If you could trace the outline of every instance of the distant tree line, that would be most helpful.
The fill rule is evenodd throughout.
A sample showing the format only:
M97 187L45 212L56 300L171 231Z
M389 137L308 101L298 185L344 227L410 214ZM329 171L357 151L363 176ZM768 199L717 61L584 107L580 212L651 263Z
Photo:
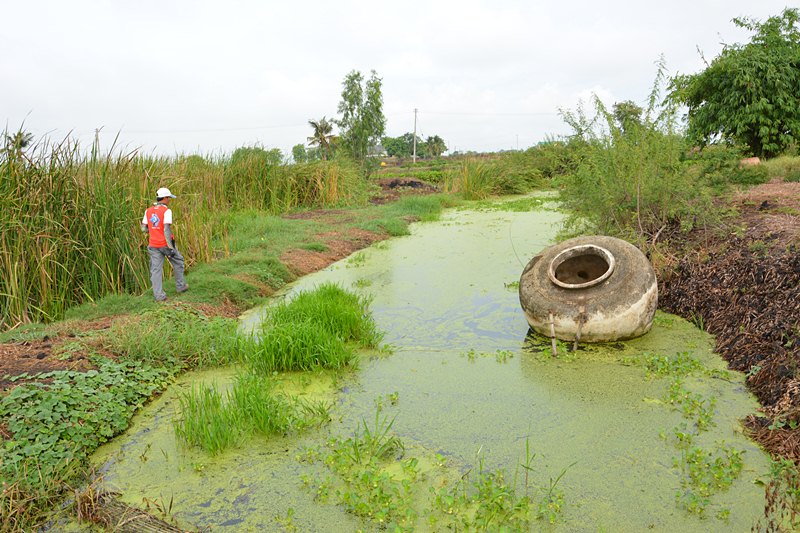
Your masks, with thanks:
M404 157L411 157L414 152L414 134L409 132L397 137L383 137L381 141L382 145L389 156ZM429 136L424 140L418 136L416 138L416 155L419 157L440 157L447 149L445 142L439 135Z

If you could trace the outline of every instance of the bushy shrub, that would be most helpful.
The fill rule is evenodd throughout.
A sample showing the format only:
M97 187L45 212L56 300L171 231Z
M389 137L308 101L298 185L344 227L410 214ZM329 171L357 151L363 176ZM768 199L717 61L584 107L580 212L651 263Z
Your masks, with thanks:
M725 191L730 185L755 185L767 182L770 176L767 168L764 164L752 165L745 165L741 164L742 152L732 145L719 144L706 146L702 149L695 149L688 152L685 159L691 171L698 181L711 187L717 192Z
M587 231L618 235L640 243L653 239L671 224L687 230L713 214L710 191L688 169L683 159L687 148L684 138L677 129L677 111L673 108L659 106L659 88L664 74L660 72L650 99L650 104L644 115L621 124L599 99L594 97L595 117L588 119L579 108L577 113L565 113L565 119L575 128L575 136L582 144L575 172L563 181L562 200L571 211L568 227L574 232Z

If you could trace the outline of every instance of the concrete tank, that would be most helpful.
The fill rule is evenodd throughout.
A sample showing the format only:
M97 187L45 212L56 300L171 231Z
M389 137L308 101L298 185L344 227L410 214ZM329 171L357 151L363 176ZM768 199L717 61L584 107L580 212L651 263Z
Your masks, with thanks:
M623 240L606 236L590 236L571 239L547 248L531 259L522 272L519 287L520 302L529 324L537 333L567 341L575 340L577 335L581 341L600 342L628 339L642 335L650 330L657 305L657 280L650 262L638 248Z

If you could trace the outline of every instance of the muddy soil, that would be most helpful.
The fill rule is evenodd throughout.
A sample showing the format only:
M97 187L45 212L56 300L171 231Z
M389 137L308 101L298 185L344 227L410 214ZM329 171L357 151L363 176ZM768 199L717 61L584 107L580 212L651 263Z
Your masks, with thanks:
M745 423L754 438L773 454L800 461L800 376L797 371L800 360L800 183L768 183L732 197L730 203L739 213L720 228L695 232L672 245L688 251L681 255L672 274L663 278L660 289L660 307L694 321L716 336L717 351L728 361L730 366L747 374L747 384L763 406L762 413L748 417Z

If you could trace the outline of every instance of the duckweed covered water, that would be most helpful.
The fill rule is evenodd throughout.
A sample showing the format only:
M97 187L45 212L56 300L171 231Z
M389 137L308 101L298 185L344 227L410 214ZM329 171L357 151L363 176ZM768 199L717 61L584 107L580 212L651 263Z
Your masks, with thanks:
M304 488L302 480L323 479L329 474L321 464L296 460L307 450L322 447L329 436L350 436L363 420L374 421L377 406L395 421L391 431L406 444L406 456L445 457L456 479L483 461L485 470L505 469L508 479L519 473L527 445L534 455L531 475L544 484L567 468L559 484L566 503L554 526L533 520L531 530L588 531L747 531L763 510L763 491L752 482L767 471L767 458L741 432L738 420L757 408L738 375L711 375L726 366L712 351L712 339L679 317L658 313L652 333L630 342L590 347L554 358L540 348L541 339L530 338L514 285L526 261L554 238L562 216L554 211L511 212L491 211L449 211L441 222L414 225L411 236L382 243L297 282L286 295L330 280L372 296L373 315L395 351L388 355L365 355L358 370L348 374L319 373L280 375L281 387L292 394L334 401L333 420L326 428L291 437L255 440L215 458L177 444L173 428L177 392L199 381L229 384L234 370L189 374L139 416L127 434L100 450L95 458L109 486L122 492L124 501L141 506L144 498L172 507L173 516L184 525L234 531L290 530L309 531L350 531L379 528L347 513L315 482ZM674 376L649 376L641 362L656 356L675 357L678 352L701 362L709 370L682 378L684 388L716 401L712 426L694 441L709 451L722 442L744 452L742 472L729 489L712 495L702 519L675 503L685 475L672 429L690 423L668 399ZM242 320L244 329L259 321L257 309ZM426 523L423 509L416 523L418 530L438 529ZM441 482L447 475L429 475L428 482Z

